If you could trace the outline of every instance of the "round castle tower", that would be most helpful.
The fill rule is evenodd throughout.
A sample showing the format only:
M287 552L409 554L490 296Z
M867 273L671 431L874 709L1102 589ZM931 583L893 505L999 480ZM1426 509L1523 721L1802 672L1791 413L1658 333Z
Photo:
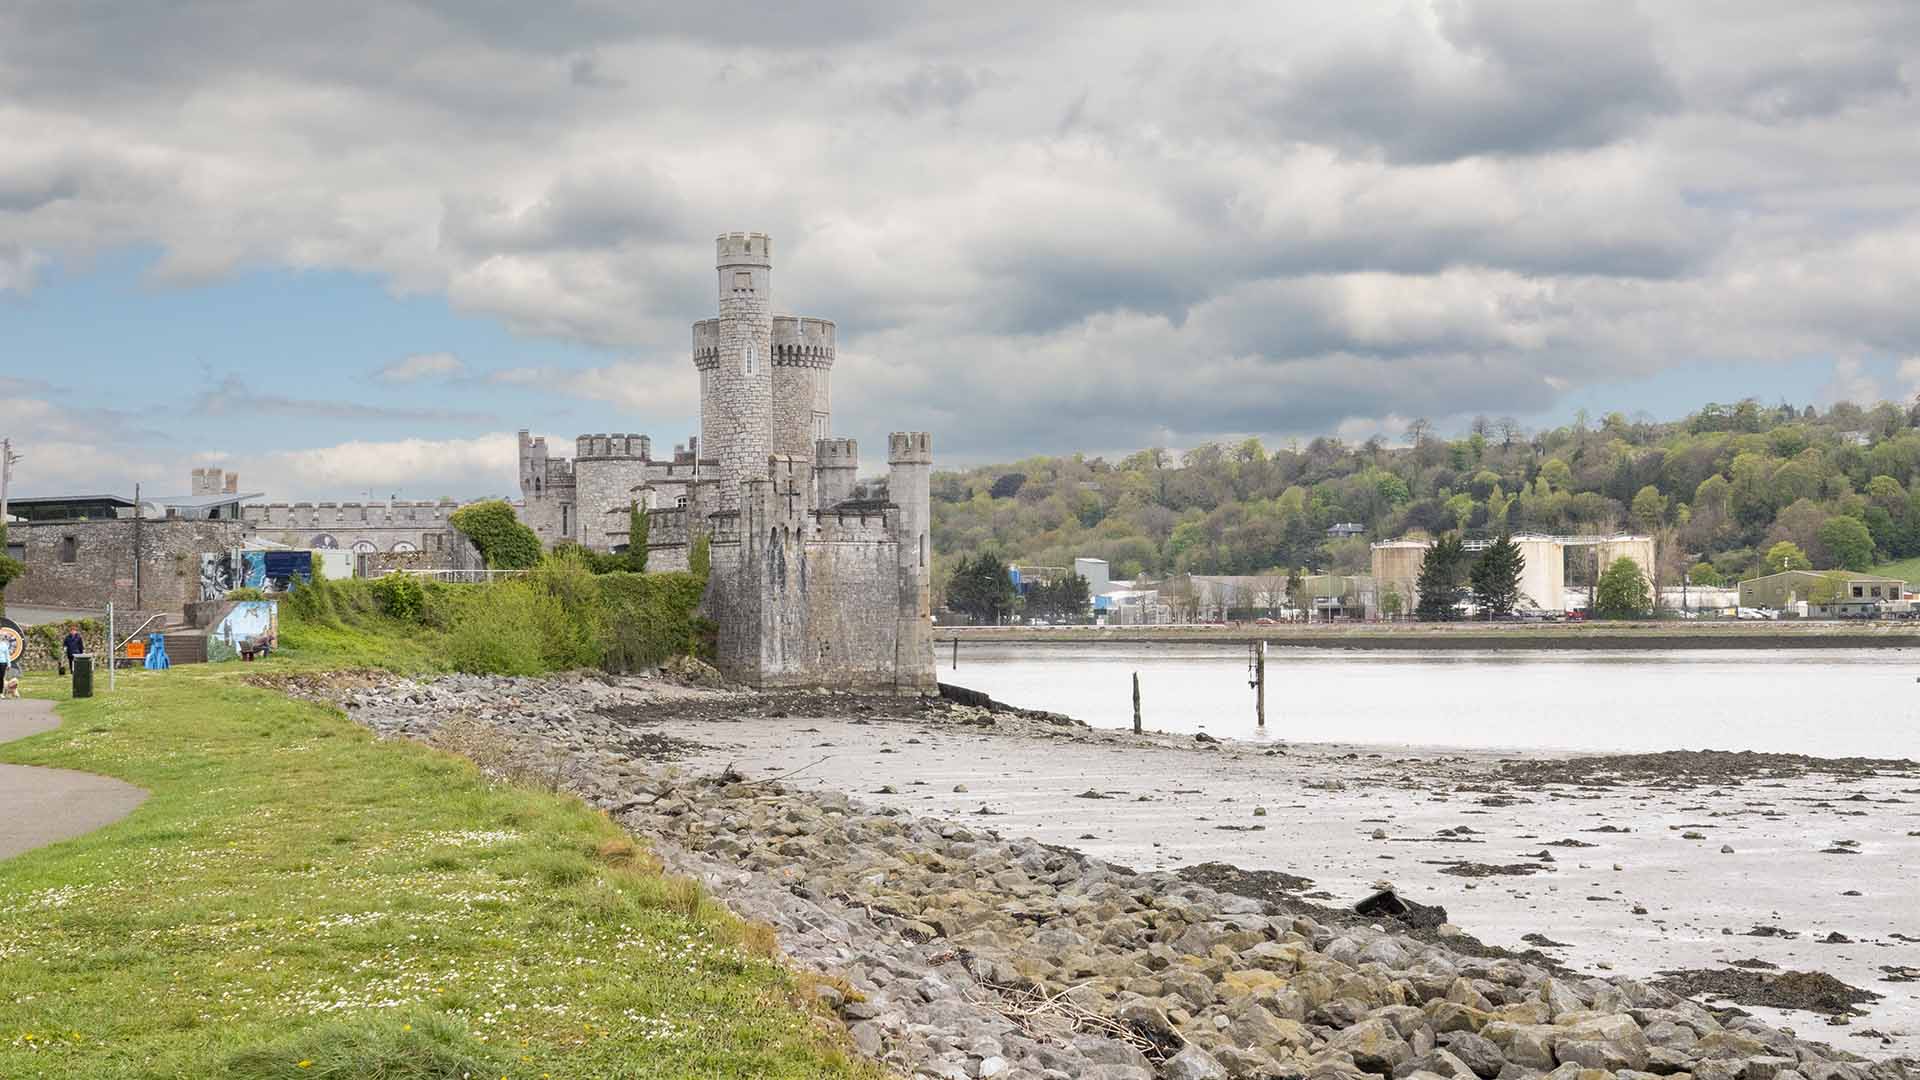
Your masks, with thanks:
M720 235L715 241L720 318L694 324L694 361L701 377L702 455L718 460L721 480L719 499L721 510L739 509L742 482L767 478L767 461L772 448L770 417L773 397L770 241L764 233L738 232Z
M720 316L693 324L693 359L701 380L701 457L719 461L720 509L738 509L742 481L767 478L767 461L772 453L813 460L816 440L827 437L831 429L830 373L835 357L835 324L827 319L771 315L770 240L764 233L738 232L718 236L716 246Z
M791 316L776 316L773 320L773 452L812 459L816 440L827 438L831 432L830 375L835 356L835 324L829 320Z

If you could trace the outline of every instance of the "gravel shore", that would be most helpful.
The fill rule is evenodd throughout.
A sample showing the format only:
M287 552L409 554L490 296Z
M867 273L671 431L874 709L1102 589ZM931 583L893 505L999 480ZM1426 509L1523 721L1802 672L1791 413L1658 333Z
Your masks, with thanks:
M1488 1080L1650 1074L1753 1080L1911 1076L1916 1008L1911 983L1920 921L1911 880L1920 859L1920 772L1911 764L1729 754L1593 759L1415 753L1386 756L1334 746L1271 748L1089 731L1061 718L1002 713L938 702L815 694L752 695L688 689L653 681L451 679L426 684L381 680L289 688L332 698L382 735L438 739L488 733L530 772L554 776L646 837L673 869L699 876L742 915L772 923L794 963L832 977L825 990L862 1051L907 1073L931 1076L1132 1077L1437 1075ZM1414 907L1399 918L1349 910L1384 878Z

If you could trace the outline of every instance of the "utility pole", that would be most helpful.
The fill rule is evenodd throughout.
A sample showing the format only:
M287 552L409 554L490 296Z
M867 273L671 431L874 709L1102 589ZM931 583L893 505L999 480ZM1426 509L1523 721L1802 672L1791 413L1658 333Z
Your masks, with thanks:
M11 473L13 465L20 461L21 457L12 451L10 438L0 440L0 528L3 528L8 518L8 503Z
M141 584L141 550L142 528L144 515L141 500L141 485L136 482L133 533L133 567L134 607L137 612L142 607Z

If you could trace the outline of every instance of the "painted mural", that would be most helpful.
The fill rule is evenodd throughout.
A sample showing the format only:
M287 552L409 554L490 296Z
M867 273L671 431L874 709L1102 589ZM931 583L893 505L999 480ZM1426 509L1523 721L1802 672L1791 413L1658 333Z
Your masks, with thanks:
M208 553L201 555L200 574L200 600L207 601L223 599L233 589L244 586L275 593L289 592L295 581L311 581L312 556L310 552L273 550Z
M230 553L203 553L200 557L200 600L204 602L223 599L230 591L239 585Z
M263 654L277 645L277 601L244 601L234 603L208 634L208 662L228 661Z

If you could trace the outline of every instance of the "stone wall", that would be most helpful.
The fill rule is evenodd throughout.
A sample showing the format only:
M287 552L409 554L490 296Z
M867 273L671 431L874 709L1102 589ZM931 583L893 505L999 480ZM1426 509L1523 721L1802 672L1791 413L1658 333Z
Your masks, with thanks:
M895 531L897 539L897 620L895 664L901 687L931 691L935 686L930 599L931 547L930 478L933 454L928 433L917 433L893 433L889 437L889 500L900 509Z
M101 610L111 601L119 608L181 612L199 597L200 554L234 550L252 534L252 526L243 521L165 519L157 520L118 519L16 523L9 527L9 540L24 544L27 572L6 588L8 603ZM136 537L139 567L137 599L135 565Z
M243 519L256 527L259 538L299 549L341 550L386 552L435 549L449 526L449 517L464 504L449 499L437 501L400 501L369 503L280 503L243 507Z
M629 457L577 458L574 463L578 524L572 538L587 547L603 551L626 543L630 529L629 508L639 496L636 490L648 483L649 465L645 460Z

